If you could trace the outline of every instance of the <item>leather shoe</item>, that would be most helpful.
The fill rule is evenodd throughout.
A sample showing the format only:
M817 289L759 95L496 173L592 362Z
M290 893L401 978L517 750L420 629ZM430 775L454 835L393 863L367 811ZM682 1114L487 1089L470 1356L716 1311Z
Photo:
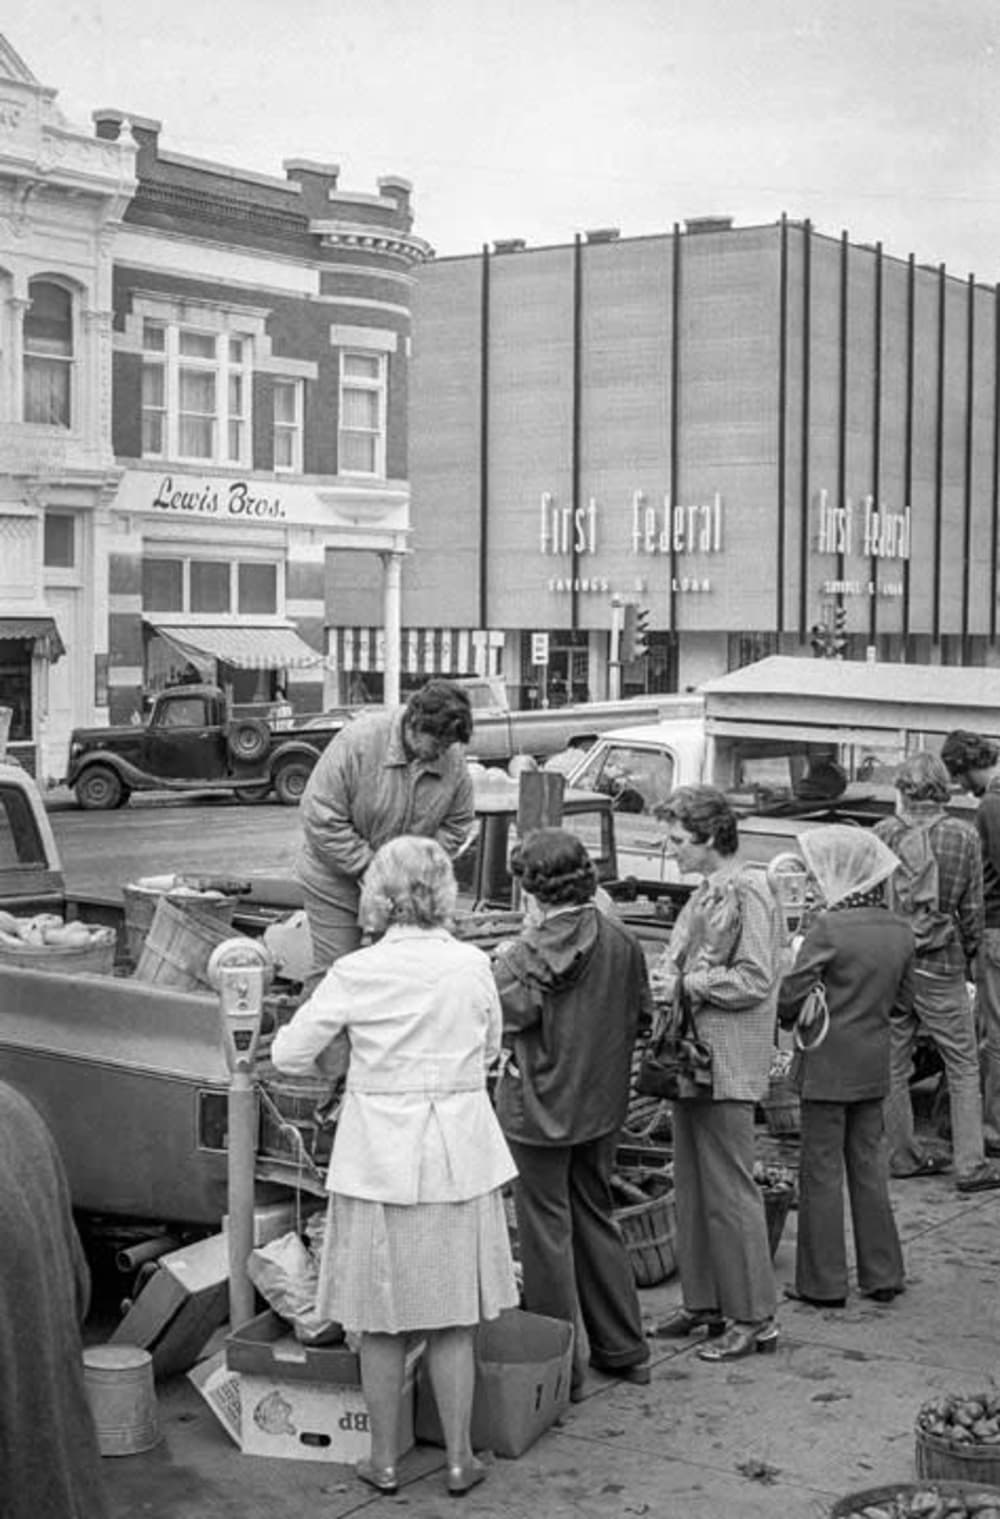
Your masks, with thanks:
M878 1288L862 1294L866 1297L880 1304L886 1304L891 1302L906 1290L903 1286Z
M713 1310L689 1310L682 1306L654 1330L654 1337L668 1339L687 1337L703 1327L706 1331L706 1338L717 1338L725 1333L725 1322L721 1314Z
M843 1309L846 1305L846 1297L824 1299L810 1296L791 1285L787 1285L783 1287L783 1296L790 1301L799 1302L818 1309Z
M756 1324L732 1324L717 1344L707 1344L700 1347L697 1353L700 1359L710 1362L729 1362L755 1353L770 1354L776 1352L778 1340L778 1328L772 1318Z
M486 1479L488 1467L473 1455L467 1462L448 1466L446 1483L448 1494L453 1497L462 1496Z
M651 1378L651 1370L648 1362L612 1367L591 1362L591 1364L601 1375L637 1385L645 1386L650 1384Z
M967 1194L1000 1188L1000 1168L983 1161L971 1172L956 1177L955 1188L959 1193Z
M391 1465L382 1467L377 1466L369 1459L363 1459L356 1463L355 1470L357 1477L380 1493L392 1495L398 1491L398 1482L395 1467Z

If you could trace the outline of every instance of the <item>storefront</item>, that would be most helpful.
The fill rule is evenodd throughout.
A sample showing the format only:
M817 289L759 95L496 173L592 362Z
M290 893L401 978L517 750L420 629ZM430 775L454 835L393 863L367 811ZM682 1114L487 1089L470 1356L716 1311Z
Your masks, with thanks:
M655 237L625 240L606 229L564 246L531 250L515 242L469 258L442 259L421 269L415 301L410 446L415 564L404 580L403 623L418 630L442 620L504 631L503 677L525 705L542 689L605 697L617 679L623 691L682 689L768 652L809 654L834 640L848 658L997 663L998 427L998 327L994 289L848 240L821 236L807 222L743 228L713 218ZM618 632L629 607L647 630L636 658ZM547 635L548 666L535 663L538 634Z
M350 553L360 549L395 558L403 551L409 507L404 493L392 502L383 491L376 506L365 500L367 522L360 528L358 493L343 486L318 486L218 474L195 475L128 468L124 473L111 514L114 636L118 649L133 648L141 669L139 688L145 700L166 686L200 679L223 686L235 706L267 711L280 720L295 712L318 711L335 700L336 651L328 651L321 592L326 554L333 549ZM131 596L118 588L127 584L135 588Z

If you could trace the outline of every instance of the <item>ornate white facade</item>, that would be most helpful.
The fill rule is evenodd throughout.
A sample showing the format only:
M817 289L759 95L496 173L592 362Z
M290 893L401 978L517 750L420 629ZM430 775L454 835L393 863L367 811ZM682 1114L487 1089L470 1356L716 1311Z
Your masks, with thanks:
M66 123L56 104L56 91L41 85L5 39L0 35L0 705L13 708L13 751L35 765L40 778L60 778L65 772L68 737L73 725L107 719L106 644L94 646L92 630L108 626L106 601L109 506L119 480L111 444L111 376L112 249L119 223L135 187L135 144L129 131L110 143Z

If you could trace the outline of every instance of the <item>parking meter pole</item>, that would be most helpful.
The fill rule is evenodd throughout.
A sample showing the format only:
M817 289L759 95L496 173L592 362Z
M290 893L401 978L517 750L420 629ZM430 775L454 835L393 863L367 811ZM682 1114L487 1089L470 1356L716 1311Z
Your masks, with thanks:
M253 1317L255 1309L255 1291L247 1272L247 1263L254 1244L254 1182L256 1135L256 1097L250 1071L237 1069L232 1075L228 1097L228 1249L230 1326L235 1329Z
M235 1329L253 1317L255 1304L254 1289L247 1272L247 1263L254 1244L254 1206L257 1116L253 1074L254 1058L260 1032L264 990L274 970L267 949L257 941L233 938L214 949L207 968L210 982L218 990L221 1033L231 1076L228 1097L228 1245L230 1324Z

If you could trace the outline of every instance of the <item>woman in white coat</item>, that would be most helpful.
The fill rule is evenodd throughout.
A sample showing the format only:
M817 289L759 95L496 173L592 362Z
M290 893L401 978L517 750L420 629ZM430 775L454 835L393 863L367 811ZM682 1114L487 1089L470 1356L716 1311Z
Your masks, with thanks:
M486 1092L486 1071L500 1050L501 1014L489 960L478 948L457 941L448 930L457 890L445 849L431 839L403 836L381 847L364 877L359 919L379 940L338 960L309 1000L274 1038L274 1066L293 1076L339 1067L331 1047L346 1030L351 1061L326 1184L331 1193L317 1304L324 1314L360 1334L362 1382L372 1427L371 1457L357 1466L359 1478L383 1493L397 1491L396 1436L408 1335L426 1336L428 1368L446 1438L449 1493L459 1496L482 1480L486 1469L473 1455L470 1440L475 1325L518 1301L500 1189L516 1172Z

